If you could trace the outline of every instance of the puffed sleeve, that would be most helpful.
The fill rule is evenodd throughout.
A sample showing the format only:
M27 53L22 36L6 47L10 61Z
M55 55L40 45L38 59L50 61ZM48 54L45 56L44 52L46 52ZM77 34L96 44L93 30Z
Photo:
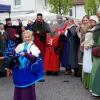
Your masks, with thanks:
M87 32L85 36L84 47L92 47L94 43L93 37L93 33L89 32L88 33Z
M31 46L30 50L31 54L35 56L36 57L38 57L40 53L40 51L38 47L34 44L34 45Z
M15 48L15 52L18 53L22 51L24 47L22 42L21 44L20 44Z

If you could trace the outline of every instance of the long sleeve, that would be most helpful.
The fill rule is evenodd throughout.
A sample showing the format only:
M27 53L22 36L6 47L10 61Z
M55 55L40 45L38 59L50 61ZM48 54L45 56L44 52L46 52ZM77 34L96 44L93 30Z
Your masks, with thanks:
M36 45L32 45L30 49L30 53L36 57L39 57L40 53L40 51Z
M85 37L84 46L85 48L90 47L92 47L94 43L93 37L93 33L89 32L87 33L86 33Z
M25 53L25 57L29 59L31 63L32 62L33 62L36 57L34 55L27 53Z

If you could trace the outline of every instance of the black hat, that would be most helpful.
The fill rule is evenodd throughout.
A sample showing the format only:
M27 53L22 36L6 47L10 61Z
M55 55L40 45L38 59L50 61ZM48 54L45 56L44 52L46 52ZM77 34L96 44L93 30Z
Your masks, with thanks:
M11 21L11 18L6 18L5 21Z

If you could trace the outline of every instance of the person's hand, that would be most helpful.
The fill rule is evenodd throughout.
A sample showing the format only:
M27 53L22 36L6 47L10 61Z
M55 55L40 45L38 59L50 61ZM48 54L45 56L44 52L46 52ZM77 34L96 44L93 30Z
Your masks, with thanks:
M41 32L37 31L37 35L38 34Z
M3 60L4 58L5 57L0 57L0 60Z
M82 41L81 46L84 46L84 42L83 43Z
M15 37L19 38L19 35L17 34L16 33Z
M21 52L20 55L25 56L25 53L23 52Z

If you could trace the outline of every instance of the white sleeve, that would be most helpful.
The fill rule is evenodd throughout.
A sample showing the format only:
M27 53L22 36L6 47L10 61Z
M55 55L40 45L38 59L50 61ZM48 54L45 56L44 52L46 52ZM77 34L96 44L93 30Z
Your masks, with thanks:
M40 52L40 51L37 46L33 45L32 45L30 49L30 51L32 54L33 55L37 57L39 56Z
M92 46L93 46L94 42L93 37L93 33L89 32L87 34L86 32L84 45L85 47Z
M67 36L68 32L67 28L64 33L65 36Z
M20 44L15 48L15 52L18 53L22 51L23 49L23 44L22 43Z

